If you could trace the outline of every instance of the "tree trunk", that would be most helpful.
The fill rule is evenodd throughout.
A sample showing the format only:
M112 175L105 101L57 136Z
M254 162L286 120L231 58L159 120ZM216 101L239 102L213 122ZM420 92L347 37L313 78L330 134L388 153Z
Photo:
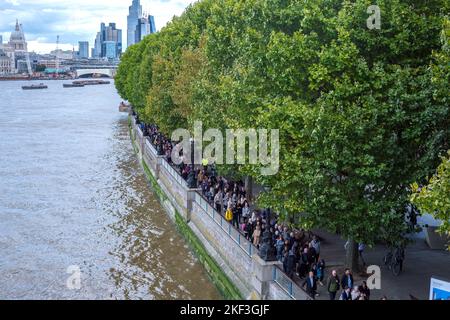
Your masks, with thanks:
M354 239L349 239L346 251L346 267L352 270L352 272L359 272L359 266L358 259L359 261L358 252L358 243L353 240Z
M253 181L252 177L248 176L246 176L245 179L245 188L247 196L247 199L250 203L253 199Z

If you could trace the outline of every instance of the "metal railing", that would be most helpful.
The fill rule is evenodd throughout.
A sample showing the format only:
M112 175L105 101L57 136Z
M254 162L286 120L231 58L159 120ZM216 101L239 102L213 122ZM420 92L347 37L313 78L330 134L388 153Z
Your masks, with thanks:
M187 188L187 183L183 178L178 172L178 171L173 168L166 159L162 159L162 165L177 182L184 187Z
M158 156L156 148L154 146L151 142L149 138L150 137L146 137L146 145L148 145L151 152L154 157L157 157Z
M237 229L229 222L224 218L222 214L217 211L203 196L200 192L196 192L195 195L194 201L202 210L205 213L237 244L250 258L254 253L258 253L258 249Z
M273 266L273 281L279 285L289 296L291 299L298 300L312 300L307 294L305 290L298 285L290 278L289 278L279 266Z

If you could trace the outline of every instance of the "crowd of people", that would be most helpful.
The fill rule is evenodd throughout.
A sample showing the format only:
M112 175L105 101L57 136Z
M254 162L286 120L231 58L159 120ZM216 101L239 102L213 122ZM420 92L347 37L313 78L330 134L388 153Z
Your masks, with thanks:
M260 245L263 232L268 229L273 236L274 243L278 234L275 229L279 227L276 223L276 218L270 216L270 210L255 210L251 208L251 204L243 181L233 181L224 177L217 175L215 166L206 164L193 166L183 162L176 166L172 162L171 156L176 144L161 133L155 125L149 125L138 121L138 124L143 132L158 152L158 154L166 157L167 161L175 167L186 182L192 174L195 180L196 187L201 189L201 193L206 200L249 240L257 247Z
M202 196L239 231L258 248L261 244L263 234L266 230L270 231L271 239L276 251L276 259L281 262L285 273L292 279L296 276L302 281L302 286L311 298L315 299L317 295L317 285L325 286L331 300L335 300L338 296L339 291L342 290L339 296L339 300L368 300L370 296L370 291L365 281L359 286L355 285L351 272L347 268L341 280L337 274L336 270L332 271L328 279L324 283L325 273L325 260L320 258L320 241L318 237L302 230L292 230L286 225L277 221L278 217L268 209L259 210L252 208L243 180L233 181L217 175L214 165L205 164L194 166L181 163L176 167L183 179L188 180L190 176L194 177L197 188L201 190ZM165 156L168 162L172 164L171 157L175 144L161 133L155 125L142 124L138 121L139 126L160 155Z
M349 269L345 269L345 272L342 278L339 277L336 270L333 270L327 280L326 287L330 300L335 300L340 290L339 300L370 300L370 290L367 285L366 281L362 281L361 285L356 285L351 271Z

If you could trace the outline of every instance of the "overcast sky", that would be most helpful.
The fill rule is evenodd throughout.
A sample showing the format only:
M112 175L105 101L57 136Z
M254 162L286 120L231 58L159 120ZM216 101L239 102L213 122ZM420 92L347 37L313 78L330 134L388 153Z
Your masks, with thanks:
M11 31L14 29L16 18L22 23L28 45L29 51L35 51L39 53L47 53L56 48L56 36L60 35L61 49L72 49L72 46L78 47L78 41L89 41L92 48L96 34L99 30L101 22L115 22L118 28L123 30L123 38L124 48L126 44L126 21L128 13L128 8L133 0L0 0L0 33L3 37L3 42L8 42ZM166 24L175 15L180 15L189 4L195 2L194 0L140 0L144 10L155 17L155 23L158 30Z

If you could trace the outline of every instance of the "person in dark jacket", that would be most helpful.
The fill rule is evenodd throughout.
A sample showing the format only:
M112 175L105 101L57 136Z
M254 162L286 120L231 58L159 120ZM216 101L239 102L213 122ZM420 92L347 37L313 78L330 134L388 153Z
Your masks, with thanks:
M317 263L317 269L316 274L318 281L321 286L324 286L323 282L325 274L325 261L326 260L322 259Z
M344 286L344 290L342 292L339 300L349 300L353 299L351 297L351 288L345 287Z
M336 270L332 270L332 272L327 282L327 289L329 294L330 300L334 300L336 299L336 295L340 288L340 284L339 277L337 274Z
M308 247L308 261L310 265L316 263L317 258L317 254L315 248L311 245L313 244L309 244Z
M300 278L304 278L309 270L310 268L308 257L308 248L304 248L304 250L300 257L299 262L299 267L298 271L299 275Z
M369 300L370 298L370 290L367 285L366 281L364 281L363 280L362 285L360 289L360 293L361 292L365 299L365 300Z
M351 273L350 269L346 268L348 269L345 269L345 274L342 278L341 283L341 287L343 288L347 287L349 288L353 288L354 283L352 274Z
M317 284L316 279L314 275L314 272L310 271L312 272L309 272L309 275L305 280L302 285L302 287L306 289L307 294L313 299L315 299L316 295L317 288Z
M294 274L295 268L295 248L291 248L289 251L287 259L287 275L292 279Z

